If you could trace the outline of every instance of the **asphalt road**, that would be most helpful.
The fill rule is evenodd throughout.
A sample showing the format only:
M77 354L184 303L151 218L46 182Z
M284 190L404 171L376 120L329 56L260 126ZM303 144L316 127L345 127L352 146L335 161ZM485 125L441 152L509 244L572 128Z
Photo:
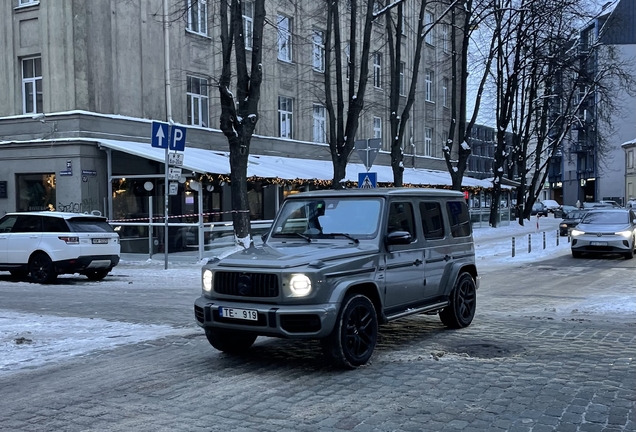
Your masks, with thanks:
M317 342L260 338L247 356L231 356L213 351L192 318L192 302L198 294L199 271L193 268L174 273L137 276L134 267L121 266L103 283L88 282L84 277L66 278L51 286L19 283L0 273L0 310L68 317L99 318L128 323L166 324L183 330L177 335L82 355L57 363L0 375L0 431L459 431L636 431L636 316L604 311L599 305L633 300L636 288L636 261L618 258L574 259L566 255L551 260L482 272L482 285L478 293L478 312L471 327L455 331L445 329L436 316L414 316L381 328L379 345L369 365L353 371L334 370L323 359Z

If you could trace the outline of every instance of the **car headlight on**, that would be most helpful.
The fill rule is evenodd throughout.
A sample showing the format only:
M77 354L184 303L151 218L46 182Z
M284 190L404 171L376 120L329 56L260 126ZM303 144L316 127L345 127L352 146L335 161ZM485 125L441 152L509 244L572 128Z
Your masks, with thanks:
M625 230L627 231L622 231L614 233L617 235L622 236L626 238L630 238L633 234L633 232L629 230Z
M289 286L291 293L291 297L303 297L308 295L311 291L311 279L304 274L293 274L290 279Z
M585 234L585 232L580 230L574 229L571 232L571 236L575 237L578 236Z
M210 270L205 269L202 275L202 287L204 291L209 292L212 290L213 272Z

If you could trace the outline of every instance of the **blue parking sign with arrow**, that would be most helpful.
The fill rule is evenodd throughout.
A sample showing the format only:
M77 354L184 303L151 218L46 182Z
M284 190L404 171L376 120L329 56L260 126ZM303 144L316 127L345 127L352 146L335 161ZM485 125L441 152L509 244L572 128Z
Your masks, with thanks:
M168 123L154 121L152 122L151 143L151 147L162 148L168 148Z

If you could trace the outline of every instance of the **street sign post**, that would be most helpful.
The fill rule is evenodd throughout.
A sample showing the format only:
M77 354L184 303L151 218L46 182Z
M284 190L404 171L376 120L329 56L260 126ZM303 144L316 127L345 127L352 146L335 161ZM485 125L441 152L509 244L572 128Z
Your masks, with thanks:
M373 139L356 140L354 144L355 149L366 168L368 172L369 171L381 147L382 143L381 138L371 138Z
M168 149L168 133L169 127L168 123L153 121L152 123L151 142L151 146L157 148L161 148Z
M358 173L358 188L377 188L377 173L373 172L368 172L364 173Z

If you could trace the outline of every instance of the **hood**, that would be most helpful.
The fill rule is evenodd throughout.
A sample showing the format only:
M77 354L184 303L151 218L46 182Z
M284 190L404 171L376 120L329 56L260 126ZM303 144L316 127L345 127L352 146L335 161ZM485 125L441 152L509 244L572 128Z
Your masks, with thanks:
M579 223L576 228L581 231L593 233L614 233L629 230L633 230L633 227L629 224L585 224Z
M312 262L320 261L324 262L376 253L380 250L376 245L361 243L355 246L347 242L336 243L315 242L311 243L276 243L272 245L266 244L260 247L253 247L230 255L217 262L217 267L237 267L254 266L264 268L291 268L306 265Z

